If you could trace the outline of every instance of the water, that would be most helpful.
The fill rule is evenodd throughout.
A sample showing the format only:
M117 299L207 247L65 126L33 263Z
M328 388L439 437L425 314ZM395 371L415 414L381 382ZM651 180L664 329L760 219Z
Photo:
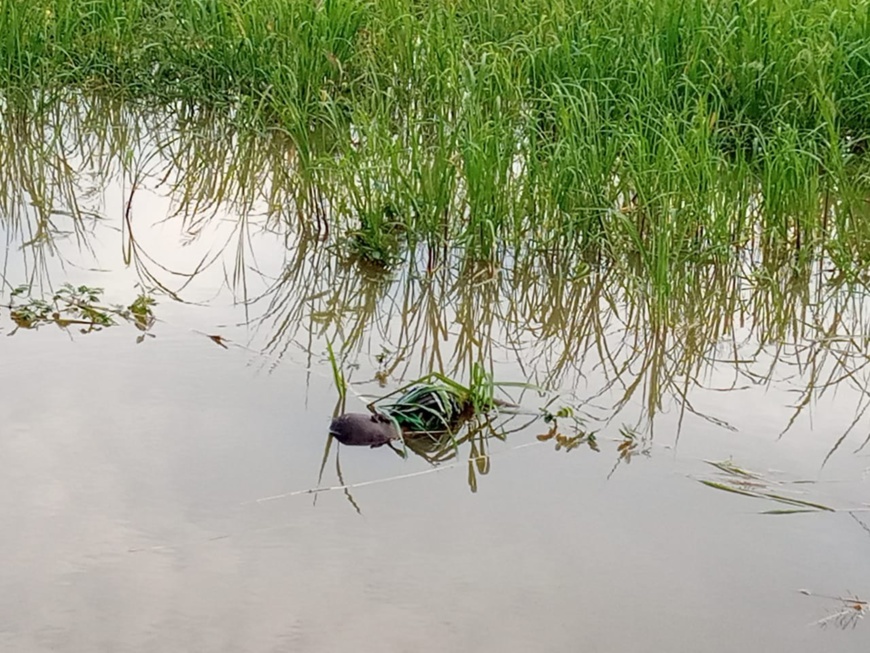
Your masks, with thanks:
M145 337L128 322L89 335L51 325L17 330L3 309L0 336L0 521L0 646L8 651L411 651L474 650L866 651L868 624L830 619L844 605L828 597L870 595L867 449L854 453L866 436L862 295L841 292L758 290L712 280L676 319L658 320L618 281L553 278L509 260L502 275L472 277L454 265L427 276L424 260L389 277L368 276L289 224L274 186L216 182L246 167L217 158L212 169L169 165L161 130L136 128L132 110L101 108L99 128L75 122L80 106L59 124L71 176L64 178L52 146L15 148L19 171L29 169L47 182L37 202L21 174L5 179L3 303L9 303L9 288L32 280L35 295L48 295L64 281L104 288L106 303L129 303L141 289L163 285L183 302L155 290L157 321ZM340 351L351 382L348 410L365 410L355 394L378 395L433 369L466 379L472 362L489 361L496 380L537 382L559 392L558 405L572 405L598 435L599 454L584 446L567 453L537 439L549 427L539 420L513 434L461 446L456 457L435 468L417 456L404 461L387 449L327 448L326 429L338 400L326 351L327 339ZM829 506L839 511L775 516L760 511L795 507L713 489L698 480L727 480L705 461L728 460L760 474L760 485L782 495ZM109 145L104 158L84 156L68 144L109 142L124 132L132 166L124 170ZM532 410L548 399L513 388L511 395ZM627 432L637 443L630 461L618 459ZM789 426L807 391L811 398ZM845 442L822 464L843 433ZM195 185L213 193L184 193ZM206 336L224 337L225 349Z

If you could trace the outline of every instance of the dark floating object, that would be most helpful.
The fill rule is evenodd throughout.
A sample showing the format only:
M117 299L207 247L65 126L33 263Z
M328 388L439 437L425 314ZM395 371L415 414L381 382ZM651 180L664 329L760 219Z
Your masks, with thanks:
M388 417L378 414L352 413L346 413L333 419L330 425L329 432L340 442L345 445L378 447L400 438L395 426Z
M370 404L371 414L359 413L347 413L334 418L330 426L330 433L344 445L378 447L400 439L400 428L404 437L417 435L449 432L459 424L463 411L462 401L457 395L443 388L430 385L415 386L392 403L377 407Z
M330 433L344 445L378 447L402 439L409 447L413 443L427 441L438 444L446 437L451 439L463 423L475 415L475 407L471 400L471 391L446 377L433 373L369 404L371 414L359 413L347 413L334 418L330 426ZM485 408L478 406L478 412L488 412L492 408L514 406L491 397Z

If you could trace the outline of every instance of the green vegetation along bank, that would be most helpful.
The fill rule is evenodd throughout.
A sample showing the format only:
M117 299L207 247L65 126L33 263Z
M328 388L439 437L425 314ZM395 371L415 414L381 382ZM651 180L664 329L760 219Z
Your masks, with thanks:
M5 111L39 111L58 97L83 90L189 110L223 112L237 128L282 134L298 185L296 215L339 232L361 257L386 266L406 257L408 244L457 245L477 261L501 258L510 247L577 254L594 263L627 259L664 294L678 281L677 270L728 259L748 250L777 266L826 257L837 268L857 278L870 264L866 148L870 134L870 3L866 0L428 0L52 0L0 0L0 79Z

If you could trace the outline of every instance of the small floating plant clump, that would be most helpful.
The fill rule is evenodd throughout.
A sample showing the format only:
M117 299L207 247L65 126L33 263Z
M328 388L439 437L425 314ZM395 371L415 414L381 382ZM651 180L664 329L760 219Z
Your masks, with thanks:
M374 408L375 412L386 414L404 430L417 433L450 431L456 428L463 419L473 414L474 410L467 390L448 379L443 378L414 383L410 388L402 389L370 404L370 408ZM391 396L399 395L390 402Z
M455 444L454 437L465 422L475 417L481 417L497 407L512 405L495 399L492 395L493 384L485 374L474 374L471 387L467 387L441 374L432 373L368 404L369 413L346 413L333 419L330 428L330 433L343 444L377 447L400 439L407 444L412 441L428 441L437 444Z
M11 293L10 304L6 305L11 319L16 325L12 335L20 329L36 330L41 326L53 324L61 328L78 327L81 333L86 334L114 326L121 320L134 324L142 333L139 338L140 342L156 320L151 308L157 303L149 294L142 293L128 306L117 305L109 306L101 304L104 289L83 285L75 286L65 282L50 298L34 297L29 286L23 285L16 287Z
M477 492L479 479L489 473L491 467L492 445L495 441L505 442L510 434L524 431L540 419L550 426L549 432L537 436L537 442L523 442L512 448L521 448L553 441L557 451L569 452L582 446L598 453L599 449L595 433L584 429L584 420L571 405L549 409L560 397L554 396L542 407L531 409L496 398L493 394L497 388L510 387L536 391L541 397L549 393L538 387L522 383L496 383L480 366L473 366L469 385L465 386L441 374L433 373L411 382L368 404L369 412L347 412L336 417L331 421L323 462L324 466L333 438L344 445L378 448L385 445L403 458L410 452L431 464L434 469L460 465L460 449L467 450L468 484L472 492ZM620 462L630 454L621 450Z

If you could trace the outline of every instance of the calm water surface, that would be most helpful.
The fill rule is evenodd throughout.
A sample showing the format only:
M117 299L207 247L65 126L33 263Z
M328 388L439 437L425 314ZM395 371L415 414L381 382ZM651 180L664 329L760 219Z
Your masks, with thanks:
M155 289L157 322L143 341L129 323L87 334L53 325L17 331L7 309L0 310L0 524L0 650L9 651L692 651L867 651L868 623L826 619L844 608L833 596L870 597L869 451L856 451L868 432L861 361L864 297L797 298L797 322L843 314L827 343L786 330L778 340L763 298L738 310L726 303L707 329L685 320L663 331L644 316L630 290L593 293L593 280L547 282L510 263L502 275L471 279L449 269L427 276L422 265L371 278L276 218L267 198L194 207L184 189L202 181L202 169L189 178L140 133L132 146L135 173L72 148L64 153L73 177L64 188L55 148L41 154L6 180L2 303L9 304L11 288L30 281L39 296L67 281L104 288L107 303L130 303L143 286L165 285L177 298ZM599 454L583 447L567 453L535 438L549 428L540 420L472 451L467 445L440 467L383 449L329 448L323 471L327 427L338 399L326 353L327 338L340 347L355 394L381 394L435 368L466 379L472 361L488 361L496 380L532 380L557 392L598 432ZM724 480L707 462L730 459L779 493L838 510L785 515L760 514L788 505L717 491L698 480ZM640 445L629 463L619 461L618 446L629 428ZM469 475L468 457L488 453L488 472ZM511 395L533 410L546 400L532 391ZM858 342L846 354L829 343L845 333ZM84 127L65 125L60 131L79 144ZM28 169L47 182L41 189L25 183ZM224 349L205 335L221 335L229 346ZM364 410L353 393L347 409ZM350 486L311 494L308 489Z

